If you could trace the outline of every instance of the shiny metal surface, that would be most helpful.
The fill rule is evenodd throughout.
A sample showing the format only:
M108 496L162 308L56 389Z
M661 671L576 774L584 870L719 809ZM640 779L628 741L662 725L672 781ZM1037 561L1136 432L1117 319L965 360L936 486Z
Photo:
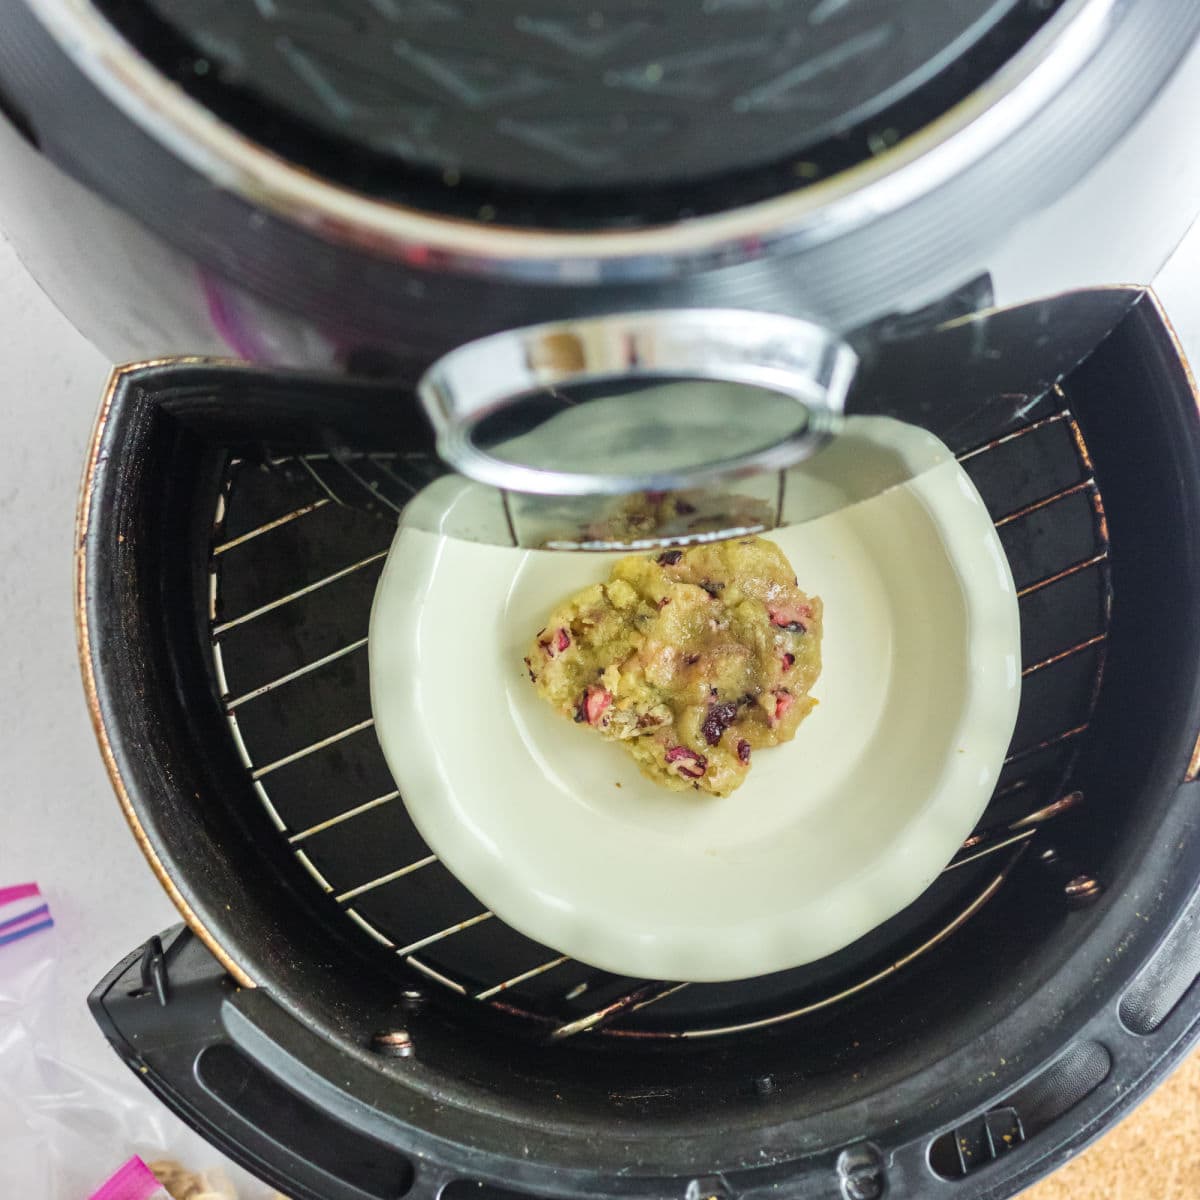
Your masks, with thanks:
M793 318L727 310L689 309L603 316L508 331L458 347L438 361L420 380L417 390L437 433L439 452L446 461L472 479L517 492L560 495L608 494L689 487L749 472L779 470L806 459L832 436L858 361L854 351L825 329ZM485 424L503 413L519 419L523 402L548 396L564 400L548 423L540 419L517 443L489 446L480 435ZM615 383L625 388L645 382L645 392L582 402L569 394L574 385ZM677 381L693 383L678 421L652 385ZM690 437L699 422L700 390L710 383L741 386L710 393L715 424ZM582 432L572 439L571 418Z

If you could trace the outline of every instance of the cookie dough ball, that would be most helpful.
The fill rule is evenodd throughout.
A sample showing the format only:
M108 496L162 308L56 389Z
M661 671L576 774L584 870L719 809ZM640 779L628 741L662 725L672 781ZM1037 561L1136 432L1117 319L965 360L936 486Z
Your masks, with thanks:
M809 693L820 673L821 601L800 591L794 571L779 547L764 538L752 537L620 559L607 583L589 586L559 604L536 635L525 663L536 691L567 718L625 746L646 776L668 787L727 796L745 780L757 751L788 741L817 702Z

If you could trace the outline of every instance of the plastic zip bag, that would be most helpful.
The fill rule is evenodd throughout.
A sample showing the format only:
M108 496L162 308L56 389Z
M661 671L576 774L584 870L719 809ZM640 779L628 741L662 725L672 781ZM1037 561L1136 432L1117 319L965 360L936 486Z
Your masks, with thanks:
M135 1154L158 1167L163 1159L201 1168L213 1183L206 1200L268 1200L274 1193L250 1175L231 1165L130 1076L126 1086L117 1086L73 1065L61 1050L51 1018L59 941L50 906L35 883L0 887L0 1198L18 1200L84 1200Z
M140 1158L135 1156L125 1163L91 1196L89 1200L171 1200L170 1195L160 1183L155 1175Z

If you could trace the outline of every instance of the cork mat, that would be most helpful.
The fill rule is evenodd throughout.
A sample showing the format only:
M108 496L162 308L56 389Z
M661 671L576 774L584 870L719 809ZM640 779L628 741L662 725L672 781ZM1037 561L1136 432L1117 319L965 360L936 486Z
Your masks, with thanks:
M1081 1155L1021 1195L1021 1200L1197 1200L1200 1196L1200 1051L1194 1052L1169 1079L1124 1120Z

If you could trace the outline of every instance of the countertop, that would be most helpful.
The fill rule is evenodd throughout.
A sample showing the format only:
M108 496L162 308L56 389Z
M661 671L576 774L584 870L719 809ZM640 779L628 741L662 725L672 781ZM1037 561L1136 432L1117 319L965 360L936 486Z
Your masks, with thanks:
M1151 1094L1136 1110L1087 1150L1022 1195L1022 1200L1192 1200L1200 1195L1200 1051L1195 1051L1160 1088Z
M61 959L54 1003L63 1056L125 1095L141 1099L145 1093L105 1044L83 1005L88 991L108 968L150 934L174 922L176 914L141 857L113 798L95 746L78 679L72 611L72 541L76 492L85 446L109 366L66 322L23 271L10 246L0 238L0 359L4 364L6 431L0 442L0 601L0 658L7 666L0 698L0 757L7 786L6 822L0 845L0 884L35 879L43 885L57 918ZM1192 1200L1200 1194L1200 1057L1193 1057L1164 1087L1091 1150L1028 1194L1036 1200ZM1200 275L1187 264L1200 260L1200 230L1195 230L1157 283L1183 342L1200 359Z

